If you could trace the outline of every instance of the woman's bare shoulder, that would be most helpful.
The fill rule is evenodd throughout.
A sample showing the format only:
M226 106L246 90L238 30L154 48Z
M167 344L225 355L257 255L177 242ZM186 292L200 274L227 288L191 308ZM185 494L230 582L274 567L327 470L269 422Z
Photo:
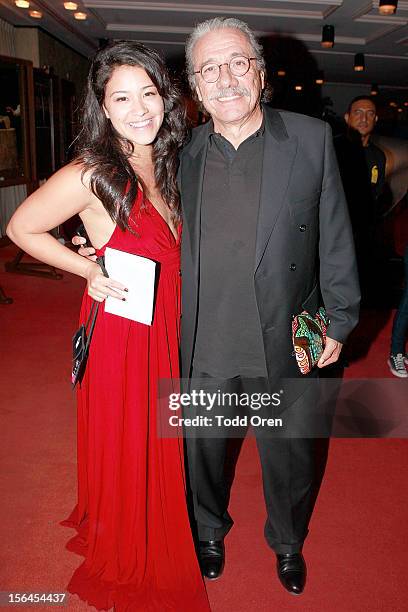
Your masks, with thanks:
M53 175L49 180L56 179L62 182L68 182L74 184L81 185L89 190L90 171L84 167L84 163L79 160L73 160L64 166Z
M63 167L51 176L38 191L59 193L63 198L63 194L73 196L77 195L82 200L86 200L93 201L94 197L90 188L90 171L84 167L82 162L74 160Z
M43 205L52 202L59 207L71 210L74 210L73 214L88 207L94 203L95 196L92 193L89 187L89 181L82 165L74 161L69 163L56 172L49 178L34 192L27 199L31 206L34 202Z

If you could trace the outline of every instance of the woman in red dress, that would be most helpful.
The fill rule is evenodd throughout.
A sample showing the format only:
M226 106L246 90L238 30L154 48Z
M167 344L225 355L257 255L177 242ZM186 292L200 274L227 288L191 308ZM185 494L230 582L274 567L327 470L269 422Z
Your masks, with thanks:
M79 213L98 255L103 255L107 246L154 260L159 270L152 326L105 312L103 304L98 313L85 375L78 392L78 504L65 524L77 528L77 534L68 544L69 549L86 557L71 579L68 589L100 610L159 612L208 612L209 606L195 553L186 504L182 438L162 438L157 434L163 418L157 409L158 380L179 377L178 355L180 310L180 214L176 182L177 152L184 139L185 114L162 61L156 53L140 44L122 41L110 45L97 53L91 67L76 160L54 175L22 204L10 222L7 234L27 252L39 259L85 278L88 284L81 310L81 323L87 319L93 300L103 302L107 296L124 300L129 293L124 285L103 275L98 264L85 259L59 243L47 231Z

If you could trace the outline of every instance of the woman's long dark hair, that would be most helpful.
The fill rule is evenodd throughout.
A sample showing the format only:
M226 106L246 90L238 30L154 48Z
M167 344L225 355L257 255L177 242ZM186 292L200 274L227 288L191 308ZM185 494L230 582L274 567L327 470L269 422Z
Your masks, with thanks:
M94 58L89 72L82 116L82 129L77 139L75 161L83 165L82 177L89 172L91 190L100 199L113 221L122 229L129 229L129 216L136 197L139 180L129 160L134 148L131 142L119 135L105 115L103 105L106 85L116 67L124 65L137 66L144 69L156 87L164 103L164 120L153 144L153 158L156 183L165 202L171 210L175 219L180 217L179 196L176 181L178 161L178 151L184 141L187 127L185 107L181 100L177 87L171 82L165 63L156 52L139 43L130 41L118 41L107 46L99 51Z

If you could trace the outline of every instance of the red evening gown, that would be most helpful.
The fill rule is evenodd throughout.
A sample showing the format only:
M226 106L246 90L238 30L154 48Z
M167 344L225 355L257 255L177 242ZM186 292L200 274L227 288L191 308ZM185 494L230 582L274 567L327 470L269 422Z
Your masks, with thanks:
M85 560L75 572L67 589L100 610L159 612L208 612L210 608L195 553L186 504L182 438L166 439L157 436L157 379L177 379L179 375L180 270L180 232L176 240L165 220L147 200L141 210L140 192L130 217L130 223L138 235L116 228L108 242L97 254L102 255L106 246L147 257L159 263L159 273L153 323L149 326L104 312L104 306L100 307L92 340L86 372L78 396L78 504L64 525L75 527L79 533L66 545L68 549L84 556ZM92 301L85 292L81 312L81 322L86 320Z

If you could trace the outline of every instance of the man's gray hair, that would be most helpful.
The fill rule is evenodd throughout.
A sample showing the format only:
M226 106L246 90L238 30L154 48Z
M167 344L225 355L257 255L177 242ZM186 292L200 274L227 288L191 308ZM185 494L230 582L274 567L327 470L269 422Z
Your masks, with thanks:
M187 39L185 51L186 55L186 64L188 77L190 86L193 91L195 90L195 80L193 58L193 52L195 45L200 38L209 32L222 29L235 29L239 30L245 34L253 50L254 56L257 60L258 66L260 70L265 70L265 61L263 55L263 50L262 46L258 41L255 35L246 22L232 17L218 17L204 21L198 24Z

